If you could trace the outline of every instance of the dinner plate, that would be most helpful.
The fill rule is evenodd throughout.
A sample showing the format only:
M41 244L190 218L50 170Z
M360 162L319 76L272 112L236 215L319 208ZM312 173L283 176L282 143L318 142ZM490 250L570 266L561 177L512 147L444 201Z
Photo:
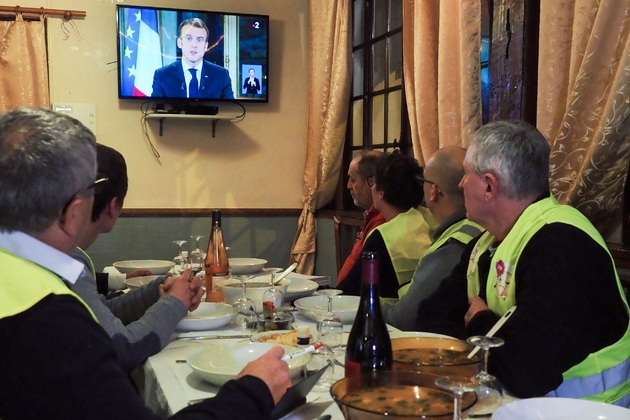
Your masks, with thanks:
M161 260L128 260L124 261L120 261L113 263L115 268L122 273L129 273L136 270L149 270L154 275L167 273L172 269L175 264L173 261Z
M269 341L265 341L265 338L272 336L287 336L292 335L295 337L291 337L290 343L289 341L281 343L281 344L296 347L297 345L297 330L277 330L275 331L269 331L252 334L250 338L252 342L260 342L269 343ZM313 332L310 332L311 338L309 344L314 342L314 338ZM277 342L273 344L280 344Z
M359 296L342 295L332 296L333 306L333 313L340 319L342 323L353 323L358 309L360 298ZM298 310L300 314L311 319L316 320L321 316L327 312L328 304L328 297L318 295L301 298L295 301L294 305Z
M534 398L525 399L510 403L503 406L496 410L492 417L493 420L578 420L626 420L630 419L630 410L625 408L609 404L577 399L548 397Z
M220 386L230 380L235 378L238 374L249 362L254 360L261 356L272 348L278 344L251 342L244 343L213 343L206 346L202 349L188 356L187 363L195 373L205 380L215 385ZM302 355L288 360L289 372L291 377L296 377L301 373L304 365L308 359L309 355ZM285 348L285 353L289 354L299 350L296 347L281 346Z
M310 296L316 291L319 285L315 282L310 280L293 277L290 273L287 278L290 279L291 283L287 289L285 296L285 301L293 301L300 298Z
M231 320L233 312L232 306L227 304L211 302L201 302L198 308L194 312L189 312L188 315L179 322L177 329L181 331L199 331L216 329L225 325Z
M159 275L153 275L149 276L141 276L128 279L126 279L123 281L126 286L130 289L134 289L139 288L153 281L159 277Z
M264 259L254 258L229 258L229 264L231 271L233 275L241 275L252 274L260 272L264 267L268 261Z

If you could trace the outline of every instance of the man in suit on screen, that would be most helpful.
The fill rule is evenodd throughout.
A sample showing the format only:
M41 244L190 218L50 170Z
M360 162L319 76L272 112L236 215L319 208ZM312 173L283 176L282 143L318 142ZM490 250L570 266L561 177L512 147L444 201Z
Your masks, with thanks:
M179 26L178 31L177 45L182 51L182 58L170 64L156 70L154 75L152 97L171 98L235 99L228 70L203 59L208 47L209 30L205 23L199 18L192 18L183 21Z

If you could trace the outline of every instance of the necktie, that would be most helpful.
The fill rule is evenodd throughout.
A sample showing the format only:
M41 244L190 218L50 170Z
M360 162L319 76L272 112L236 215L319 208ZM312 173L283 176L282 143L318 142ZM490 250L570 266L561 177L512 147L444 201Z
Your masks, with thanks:
M196 75L197 69L189 69L192 75L192 78L189 84L189 98L198 98L199 96L199 85L198 80Z

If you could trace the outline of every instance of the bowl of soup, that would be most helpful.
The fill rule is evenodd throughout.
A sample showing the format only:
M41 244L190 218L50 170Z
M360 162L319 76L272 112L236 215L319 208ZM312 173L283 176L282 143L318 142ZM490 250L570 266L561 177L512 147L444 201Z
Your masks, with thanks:
M474 347L466 342L458 339L442 337L401 337L391 339L393 355L392 369L400 371L422 372L444 376L453 376L470 377L479 372L481 363L479 353L471 358L467 357Z
M398 371L379 371L344 378L334 383L331 388L331 395L339 407L346 420L365 420L418 419L453 420L454 398L453 393L436 387L435 382L440 376L426 373ZM462 401L462 411L468 410L476 401L475 393L470 392L464 394Z
M250 299L254 302L255 310L258 314L263 312L262 300L263 293L270 288L270 280L269 276L262 276L244 280L246 283L246 297ZM242 284L239 279L232 278L219 282L218 286L225 298L226 303L231 304L238 299L242 297ZM281 280L275 285L285 296L289 285L291 283L289 279L286 278Z

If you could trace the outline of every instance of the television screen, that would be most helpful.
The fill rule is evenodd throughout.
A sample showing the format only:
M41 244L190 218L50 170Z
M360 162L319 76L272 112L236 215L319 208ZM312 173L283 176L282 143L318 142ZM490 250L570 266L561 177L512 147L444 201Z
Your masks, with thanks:
M245 14L117 5L118 55L118 94L121 99L154 99L164 101L237 101L268 102L268 88L269 16Z

